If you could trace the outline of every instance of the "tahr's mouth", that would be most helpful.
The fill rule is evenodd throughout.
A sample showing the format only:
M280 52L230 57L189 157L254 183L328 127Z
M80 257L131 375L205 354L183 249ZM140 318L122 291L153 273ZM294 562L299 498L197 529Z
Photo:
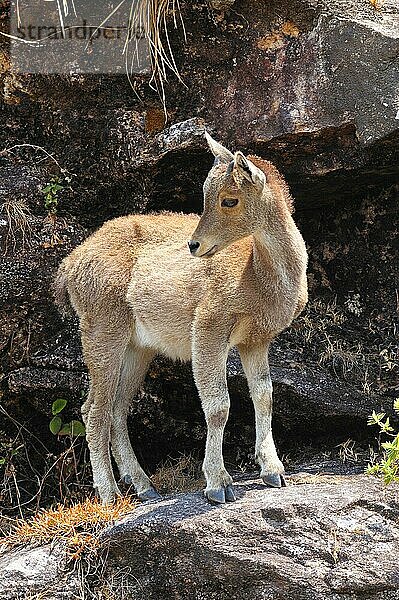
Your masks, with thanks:
M201 255L199 255L199 258L205 257L209 257L213 256L216 252L219 246L215 245L208 250L208 251Z

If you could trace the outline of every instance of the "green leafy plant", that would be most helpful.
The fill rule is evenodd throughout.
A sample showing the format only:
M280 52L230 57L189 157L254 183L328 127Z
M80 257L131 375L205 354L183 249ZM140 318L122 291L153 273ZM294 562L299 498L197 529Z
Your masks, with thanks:
M382 443L381 445L384 451L380 462L372 465L368 465L366 473L379 476L383 478L385 484L399 481L399 432L396 434L390 423L389 417L386 417L385 413L376 413L374 410L368 421L368 425L377 425L380 429L380 434L385 434L391 439ZM394 409L399 415L399 398L394 401Z
M71 420L70 422L64 423L61 414L67 404L67 400L60 398L53 402L52 407L52 411L53 417L48 425L52 435L77 437L85 435L85 426L80 420Z
M62 185L58 176L54 176L46 186L41 190L44 196L44 205L49 215L53 215L53 216L57 214L58 204L59 199L57 193L64 189L64 186Z

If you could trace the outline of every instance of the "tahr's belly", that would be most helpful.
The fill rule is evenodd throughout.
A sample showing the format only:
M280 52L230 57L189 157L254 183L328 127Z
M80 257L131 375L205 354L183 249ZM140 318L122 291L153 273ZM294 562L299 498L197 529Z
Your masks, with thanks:
M159 320L150 320L136 316L135 318L134 341L140 346L153 349L158 354L162 354L174 360L180 360L184 362L191 360L191 323L184 322L180 319L177 323L175 319L173 328L166 323Z
M198 260L190 257L185 244L184 247L165 247L155 248L139 257L132 274L132 279L127 291L127 300L135 322L134 334L136 343L144 347L152 348L156 352L174 359L185 361L191 360L191 346L192 324L196 308L202 292L199 286L198 280L193 272L193 268Z

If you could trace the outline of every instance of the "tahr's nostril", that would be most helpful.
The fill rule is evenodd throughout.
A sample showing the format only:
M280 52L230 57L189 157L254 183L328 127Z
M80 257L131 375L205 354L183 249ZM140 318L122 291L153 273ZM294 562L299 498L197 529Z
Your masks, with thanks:
M189 248L191 253L193 253L199 248L200 244L199 242L191 241L189 241L188 244Z

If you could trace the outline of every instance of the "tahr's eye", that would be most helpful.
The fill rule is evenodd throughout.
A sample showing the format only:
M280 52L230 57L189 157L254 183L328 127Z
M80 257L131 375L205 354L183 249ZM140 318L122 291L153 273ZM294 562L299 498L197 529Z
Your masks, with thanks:
M238 203L238 199L226 198L222 200L221 205L221 206L226 207L233 207L237 205Z

